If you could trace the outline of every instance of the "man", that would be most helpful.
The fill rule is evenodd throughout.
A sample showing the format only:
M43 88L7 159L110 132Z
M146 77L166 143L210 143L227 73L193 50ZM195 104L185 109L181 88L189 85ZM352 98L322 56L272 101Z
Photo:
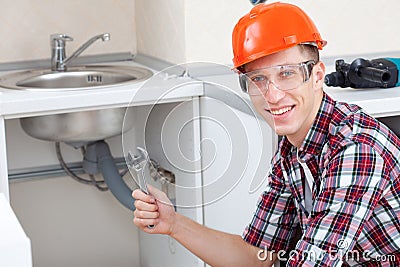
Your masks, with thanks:
M326 44L310 19L299 7L282 3L257 5L237 23L233 33L234 67L238 70L242 89L249 94L255 108L282 139L273 160L267 186L259 202L252 221L245 231L242 237L213 230L198 224L176 213L172 207L161 203L169 200L161 192L151 187L150 191L153 196L147 195L136 189L133 193L136 208L134 224L145 232L170 235L199 257L212 266L271 266L281 251L287 251L296 226L300 225L302 234L286 266L400 266L400 141L388 128L365 113L357 106L336 102L322 91L326 66L319 60L318 50ZM154 229L146 226L155 225Z

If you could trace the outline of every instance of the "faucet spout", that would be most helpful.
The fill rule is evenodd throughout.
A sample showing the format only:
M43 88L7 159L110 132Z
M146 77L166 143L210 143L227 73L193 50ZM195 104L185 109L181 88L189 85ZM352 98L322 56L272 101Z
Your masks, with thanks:
M107 41L110 40L110 35L109 33L105 33L93 37L79 47L72 55L67 58L65 58L65 42L63 42L63 46L58 48L57 44L58 38L56 42L53 42L57 47L52 46L52 60L51 58L52 66L52 70L57 71L66 71L66 68L67 64L74 60L76 58L85 50L95 42L100 39L103 41ZM54 53L54 49L58 49L58 53ZM67 37L70 38L69 40L73 40L72 39L73 38ZM53 34L52 37L53 39ZM62 50L61 52L59 51Z
M102 41L106 41L110 40L110 35L109 33L105 33L93 37L86 42L77 49L72 55L67 58L64 62L65 66L67 64L76 58L85 50L90 46L96 41L100 39L102 39Z

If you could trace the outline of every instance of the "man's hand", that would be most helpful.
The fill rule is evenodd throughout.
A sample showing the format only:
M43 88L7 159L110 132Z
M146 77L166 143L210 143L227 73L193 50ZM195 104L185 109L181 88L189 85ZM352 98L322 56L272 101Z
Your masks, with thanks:
M194 254L207 263L212 266L236 266L240 267L257 266L271 266L276 259L275 255L267 257L267 261L260 261L257 256L260 249L252 246L244 241L240 236L217 231L204 226L188 218L177 213L165 193L149 185L148 188L150 194L148 195L138 189L133 191L132 195L135 199L134 224L146 233L157 234L165 234L170 236L175 239ZM154 228L148 228L149 225L154 225Z
M165 193L155 188L148 184L149 195L145 194L145 193L138 189L133 191L132 196L136 200L134 204L136 208L134 212L134 219L133 221L136 226L145 232L149 233L160 234L164 234L171 235L173 232L173 228L176 218L176 214L174 208L172 204L168 198ZM154 225L153 228L146 227L150 225Z

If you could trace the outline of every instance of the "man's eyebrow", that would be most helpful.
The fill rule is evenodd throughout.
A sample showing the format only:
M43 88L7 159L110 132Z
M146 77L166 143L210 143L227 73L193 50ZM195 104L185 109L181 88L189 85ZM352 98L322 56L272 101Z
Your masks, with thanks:
M255 69L251 70L246 70L248 69L244 68L244 73L248 73L253 72L260 71L267 68L276 67L294 66L301 64L299 63L280 63L282 64L272 65L268 66ZM303 62L302 60L301 62Z

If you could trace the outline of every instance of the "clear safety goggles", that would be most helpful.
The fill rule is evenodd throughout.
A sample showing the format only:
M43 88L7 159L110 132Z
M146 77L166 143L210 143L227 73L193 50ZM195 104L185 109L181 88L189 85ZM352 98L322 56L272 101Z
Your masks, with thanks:
M297 88L309 80L313 67L316 64L314 60L309 60L309 61L298 63L300 64L282 65L272 66L244 73L239 73L239 80L242 90L246 93L250 95L265 95L268 89L270 84L273 84L275 88L284 91L295 89Z

